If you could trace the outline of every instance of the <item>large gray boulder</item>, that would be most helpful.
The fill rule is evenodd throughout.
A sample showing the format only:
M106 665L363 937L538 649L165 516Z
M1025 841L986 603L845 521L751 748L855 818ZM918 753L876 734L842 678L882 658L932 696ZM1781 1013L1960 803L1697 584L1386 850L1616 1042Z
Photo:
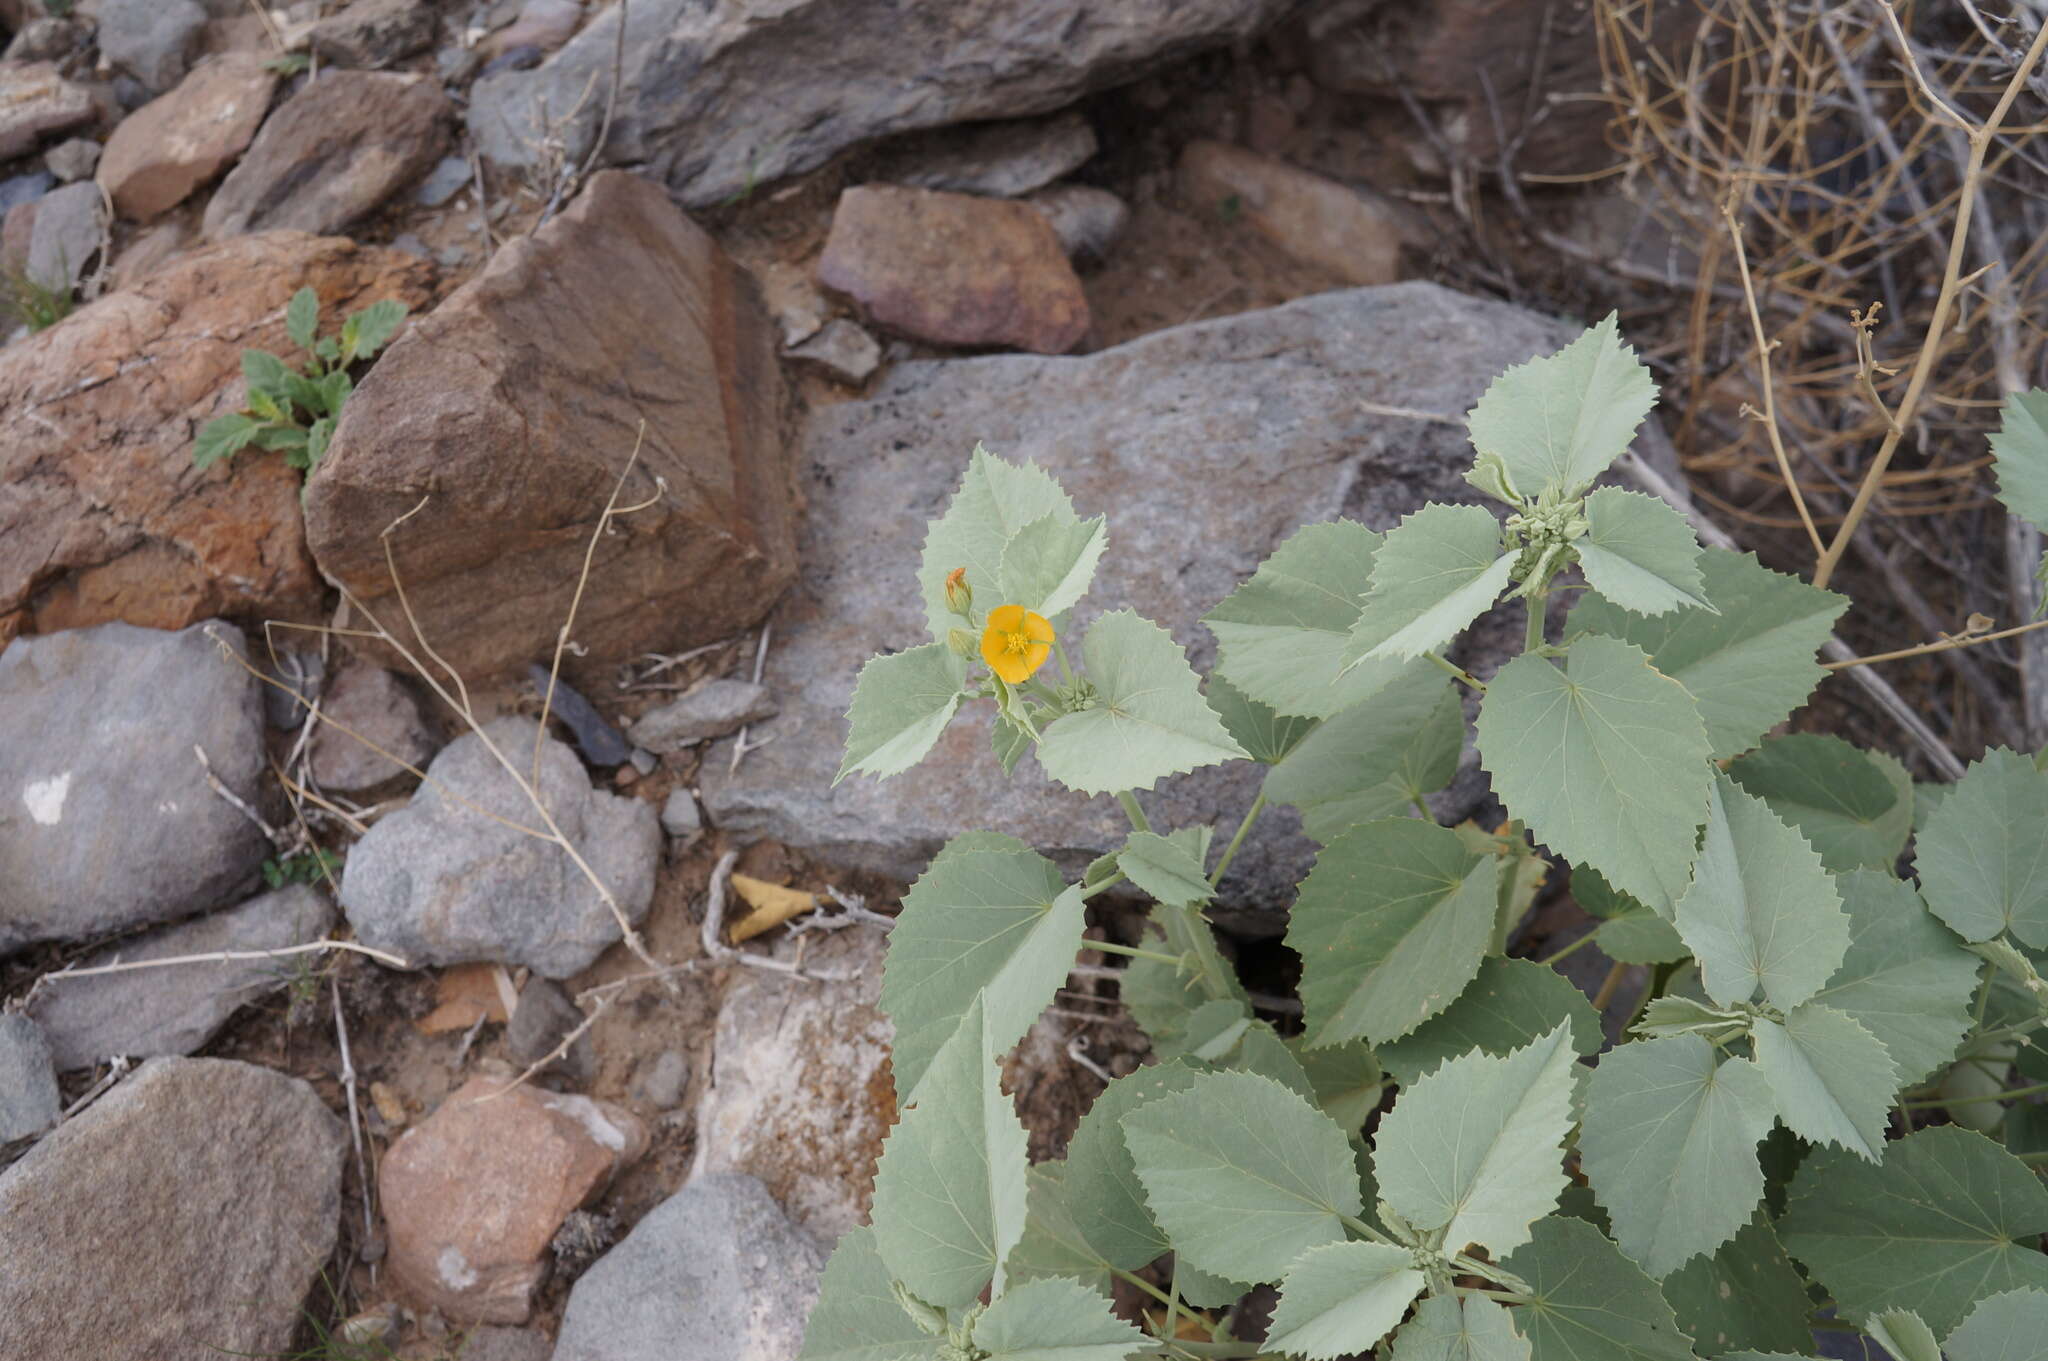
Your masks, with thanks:
M214 621L171 633L121 623L17 639L0 654L0 891L0 955L34 942L85 937L178 918L230 901L254 880L269 844L245 815L210 789L195 747L203 751L215 777L244 800L254 799L264 759L262 703L257 679L235 659L247 654L240 630Z
M798 1355L826 1253L814 1240L791 1224L758 1179L735 1172L697 1176L655 1209L577 1281L565 1309L553 1361L669 1361L685 1353L695 1361L791 1361Z
M259 1066L225 1060L166 1058L152 1060L0 1175L0 1340L4 1354L64 1361L105 1358L193 1361L226 1355L282 1356L290 1344L313 1281L334 1250L341 1209L344 1129L305 1082Z
M807 434L814 493L800 556L806 577L778 614L766 678L781 703L735 774L718 748L704 762L700 792L711 821L733 835L772 837L851 864L911 878L949 837L978 827L1008 832L1061 859L1070 871L1123 842L1129 825L1111 797L1083 798L1049 782L1029 756L1006 781L990 749L988 704L969 704L921 767L885 782L858 775L834 787L856 673L869 655L928 642L915 572L926 519L942 514L977 440L1007 459L1036 461L1059 478L1083 515L1107 514L1110 545L1069 633L1077 638L1098 613L1127 605L1166 626L1205 671L1215 642L1199 620L1299 526L1345 515L1384 530L1429 500L1476 501L1460 476L1472 453L1459 424L1373 410L1373 404L1460 418L1499 371L1568 342L1574 329L1526 310L1417 283L1325 293L1285 305L1160 332L1087 358L1007 356L898 365L870 398L820 411ZM1225 907L1284 907L1313 855L1291 809L1264 813L1225 882ZM1168 781L1144 799L1156 825L1221 820L1223 841L1257 792L1262 769L1240 761ZM1504 654L1498 619L1459 654L1484 673Z
M1122 0L1109 6L1081 0L972 0L906 5L896 0L639 0L603 13L542 66L480 79L470 93L469 128L485 156L506 167L533 167L551 143L573 164L584 157L607 110L622 11L627 9L623 76L604 155L613 163L645 163L690 207L707 206L766 182L816 167L844 148L887 134L969 121L1048 113L1095 89L1126 82L1190 53L1242 39L1293 9L1298 0Z

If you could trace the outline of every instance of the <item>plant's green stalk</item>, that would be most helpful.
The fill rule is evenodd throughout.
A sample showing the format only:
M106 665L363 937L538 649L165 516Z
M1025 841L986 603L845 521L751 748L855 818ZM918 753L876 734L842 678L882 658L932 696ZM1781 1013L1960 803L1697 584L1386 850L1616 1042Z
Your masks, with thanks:
M1584 946L1595 941L1600 929L1596 926L1565 946L1536 962L1548 967L1555 964Z
M1371 1241L1384 1245L1399 1247L1405 1247L1360 1218L1339 1214L1340 1221L1348 1228Z
M1149 833L1153 830L1133 791L1126 790L1119 792L1116 796L1136 831Z
M1157 1287L1133 1273L1122 1269L1109 1268L1113 1275L1148 1294L1162 1304L1168 1303L1168 1296Z
M1075 683L1075 674L1065 651L1063 642L1055 635L1053 642L1054 649L1060 665L1064 682L1070 687Z
M1996 966L1987 967L1979 988L1974 1013L1973 1032L1980 1030L1984 1023L1987 1012L1990 993L1997 974Z
M1180 1261L1178 1251L1174 1256L1174 1265L1170 1274L1168 1291L1166 1339L1170 1346L1177 1346L1180 1340L1179 1335L1180 1301L1178 1291L1178 1281Z
M1485 683L1477 680L1460 668L1434 652L1424 652L1423 656L1476 693L1484 694L1487 688Z
M1524 652L1532 652L1542 647L1545 641L1545 622L1548 588L1547 580L1541 588L1526 592L1525 603L1527 613Z
M2039 1151L2020 1153L2015 1155L2020 1161L2031 1165L2048 1162L2048 1149Z
M1096 883L1084 886L1084 897L1091 897L1099 894L1116 885L1125 881L1127 877L1121 870Z
M1238 852L1254 822L1266 806L1267 796L1262 789L1241 819L1236 831L1209 878L1209 882L1212 888L1218 885Z
M1056 692L1042 681L1033 678L1027 680L1020 686L1014 688L1024 690L1053 708L1056 714L1060 711L1060 701Z
M1138 959L1147 959L1174 965L1177 969L1185 964L1184 958L1112 942L1096 940L1085 940L1082 948L1097 950L1104 953Z
M2048 1083L2039 1083L1989 1094L1963 1097L1948 1100L1938 1098L1905 1101L1899 1104L1910 1110L1943 1108L2017 1099L2048 1092Z
M1267 1356L1262 1344L1249 1342L1205 1342L1175 1341L1164 1350L1168 1354L1177 1354L1206 1361L1259 1361Z
M1532 1302L1534 1297L1530 1295L1507 1290L1500 1290L1477 1287L1453 1286L1454 1291L1461 1295L1479 1296L1511 1304L1527 1304Z

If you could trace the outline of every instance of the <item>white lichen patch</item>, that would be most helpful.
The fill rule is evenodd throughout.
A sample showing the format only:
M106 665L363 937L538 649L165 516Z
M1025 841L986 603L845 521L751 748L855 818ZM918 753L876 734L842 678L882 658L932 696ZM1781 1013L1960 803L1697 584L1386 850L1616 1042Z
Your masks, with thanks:
M449 1245L442 1248L436 1261L437 1270L444 1285L456 1290L468 1289L477 1283L479 1276L459 1248Z
M606 1118L599 1107L587 1097L570 1094L556 1094L546 1098L546 1106L577 1121L595 1142L615 1153L622 1152L627 1144L626 1134Z
M61 822L63 809L73 777L73 773L68 771L49 779L29 782L23 789L22 799L31 818L39 825L54 826Z

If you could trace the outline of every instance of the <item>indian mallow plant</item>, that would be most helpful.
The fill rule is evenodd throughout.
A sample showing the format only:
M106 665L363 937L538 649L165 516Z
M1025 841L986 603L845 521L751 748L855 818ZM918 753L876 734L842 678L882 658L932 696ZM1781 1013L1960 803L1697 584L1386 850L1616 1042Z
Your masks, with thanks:
M1302 528L1206 617L1221 656L1205 687L1165 629L1126 609L1100 614L1070 650L1070 613L1087 592L1108 535L1042 470L975 451L946 514L931 526L917 574L933 641L867 662L858 679L841 777L909 772L971 699L991 698L993 754L1006 772L1029 750L1049 777L1080 795L1115 794L1133 830L1076 881L1014 837L973 831L949 842L905 897L883 975L901 1109L875 1175L871 1224L839 1242L808 1325L806 1361L1114 1361L1129 1357L1332 1357L1384 1347L1395 1361L1649 1361L1812 1352L1814 1327L1863 1329L1904 1361L1990 1361L2048 1354L2048 1193L2031 1165L2048 1154L2048 1056L2035 1044L2048 1002L2048 778L2041 759L1993 749L1952 787L1917 787L1897 760L1824 735L1771 736L1823 675L1815 655L1848 601L1734 552L1706 550L1665 502L1597 482L1653 405L1652 381L1608 319L1562 351L1505 373L1470 413L1471 483L1509 510L1432 503L1385 532L1343 520ZM1109 1084L1080 1123L1065 1160L1027 1167L1025 1137L997 1065L1051 1001L1082 946L1086 900L1121 884L1150 896L1156 938L1126 954L1120 994L1160 1061ZM1320 851L1290 914L1305 1025L1287 1038L1257 1016L1203 915L1247 830L1269 800L1298 808ZM1615 961L1649 966L1649 985L1622 1042L1602 1052L1602 1019L1553 963L1507 956L1507 935L1550 873L1568 867L1573 895L1601 919L1592 939ZM1266 766L1262 789L1233 832L1151 826L1139 797L1166 776L1236 759ZM2048 392L2015 400L1995 444L2004 498L2014 512L2048 524ZM1477 694L1476 750L1511 821L1498 831L1437 825L1424 800L1454 775L1467 731L1460 689ZM1522 650L1483 683L1446 659L1462 630L1502 598L1527 604ZM1279 1288L1265 1342L1234 1339L1230 1306L1259 1282ZM1152 1301L1142 1329L1111 1311L1118 1279ZM1917 830L1917 881L1896 872ZM1546 602L1579 592L1555 630Z

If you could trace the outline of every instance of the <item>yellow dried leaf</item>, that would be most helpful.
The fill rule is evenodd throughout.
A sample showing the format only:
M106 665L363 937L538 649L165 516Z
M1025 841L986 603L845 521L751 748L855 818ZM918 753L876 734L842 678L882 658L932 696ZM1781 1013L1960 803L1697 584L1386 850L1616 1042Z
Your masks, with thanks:
M730 925L728 938L736 944L766 931L816 907L816 895L734 872L729 879L733 889L753 910L746 916Z

